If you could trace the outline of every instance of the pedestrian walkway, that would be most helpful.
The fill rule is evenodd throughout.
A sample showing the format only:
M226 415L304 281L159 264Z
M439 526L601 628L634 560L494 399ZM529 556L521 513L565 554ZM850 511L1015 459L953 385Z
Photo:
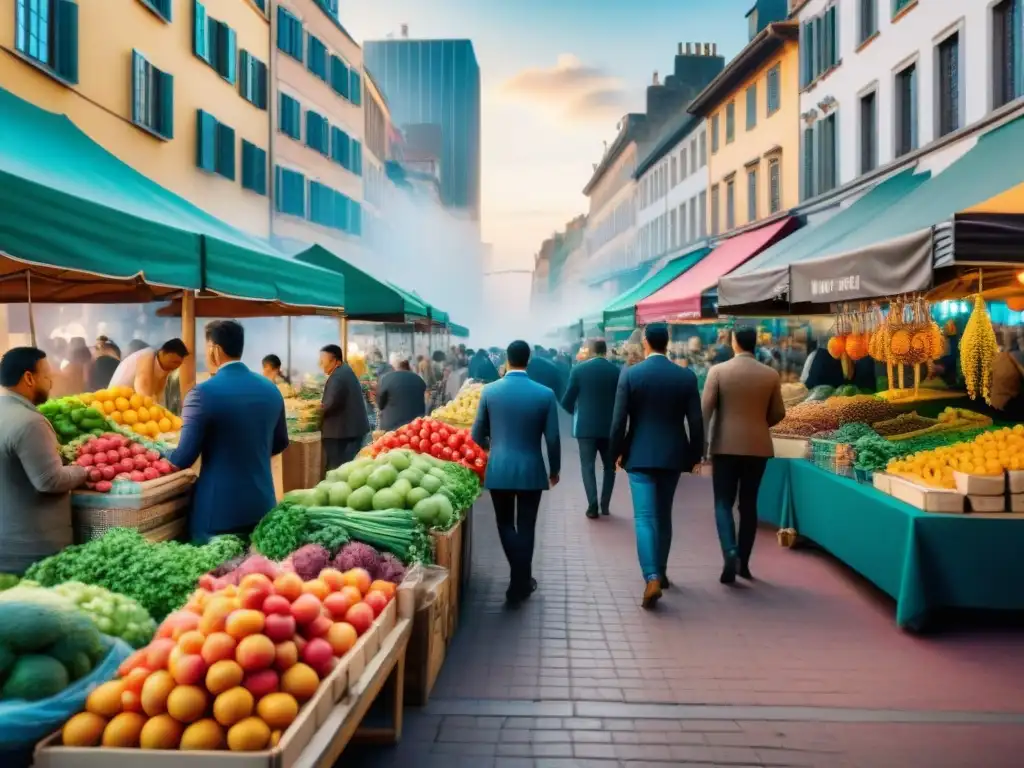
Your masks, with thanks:
M668 573L674 585L652 614L638 608L641 587L626 477L620 474L610 519L587 520L575 442L564 441L562 483L544 499L538 529L535 574L541 587L529 602L513 612L503 606L508 573L486 497L475 506L473 584L455 640L428 707L410 711L400 747L348 752L342 764L375 768L449 766L496 768L575 766L719 765L998 768L1022 765L1024 750L1024 640L1020 628L954 628L932 637L915 637L896 628L893 603L822 552L781 550L771 530L761 530L750 566L757 580L730 588L718 584L721 560L715 535L709 479L685 476L676 495L674 544Z

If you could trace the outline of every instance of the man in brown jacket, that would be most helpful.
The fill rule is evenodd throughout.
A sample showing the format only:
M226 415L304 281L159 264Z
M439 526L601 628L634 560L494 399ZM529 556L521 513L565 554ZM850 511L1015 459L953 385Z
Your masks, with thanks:
M737 574L751 580L749 562L756 534L758 491L768 458L773 457L773 446L769 429L784 418L785 412L778 373L755 359L756 330L749 327L737 327L732 334L733 359L710 367L702 398L705 433L709 435L717 529L725 561L720 580L724 585L734 583ZM740 521L738 543L733 511L738 496Z

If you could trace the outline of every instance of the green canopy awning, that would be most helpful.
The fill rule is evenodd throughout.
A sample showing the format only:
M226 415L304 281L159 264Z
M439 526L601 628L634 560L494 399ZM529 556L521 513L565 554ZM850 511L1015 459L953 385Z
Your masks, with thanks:
M379 280L345 261L320 245L307 246L294 253L294 260L340 274L344 277L346 292L345 315L356 320L402 323L419 318L428 318L428 305L416 296L386 281Z
M469 338L470 332L468 328L464 326L453 323L449 323L449 328L451 335L460 338Z
M411 295L416 300L428 307L432 323L438 325L447 325L449 320L448 313L425 301L415 290L408 292L393 283L388 283L398 290Z
M4 300L19 300L12 283L21 282L26 270L32 273L32 298L36 301L146 301L184 289L205 289L225 296L331 309L344 303L344 280L333 274L295 265L261 239L230 226L136 171L88 137L67 116L43 110L0 88L0 249L7 257L0 264Z
M632 330L635 326L635 310L636 304L652 295L691 268L712 250L705 246L685 253L671 260L663 267L611 301L603 310L604 330Z

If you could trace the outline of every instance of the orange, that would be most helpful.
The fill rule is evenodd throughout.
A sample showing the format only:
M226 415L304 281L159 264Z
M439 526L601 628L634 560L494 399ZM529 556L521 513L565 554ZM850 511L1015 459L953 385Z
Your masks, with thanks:
M138 413L134 410L122 410L122 417L125 425L135 425L138 421Z
M107 723L106 719L90 712L82 712L75 715L66 722L62 730L62 745L72 747L93 747L99 745Z
M282 691L291 695L300 702L304 702L313 697L319 685L320 681L315 671L309 666L303 663L299 663L292 666L284 672L281 678L281 687Z
M145 723L140 734L140 747L144 749L177 750L183 733L183 725L166 713L152 718Z
M244 677L244 672L242 668L237 662L230 660L221 660L214 663L207 672L205 682L207 689L215 696L240 685Z
M199 719L205 714L208 701L207 693L197 686L191 685L179 685L173 689L167 699L167 712L175 719L183 723L189 723Z
M140 735L146 719L142 714L131 712L124 712L111 719L104 730L102 738L102 746L109 747L135 748L139 746Z
M121 701L125 686L125 680L113 680L100 685L89 694L86 700L86 711L108 718L112 718L121 712L122 708Z
M292 695L285 693L270 693L261 698L257 706L257 715L273 730L282 730L287 729L297 716L299 708L298 702Z
M224 731L218 723L210 718L206 718L193 723L186 727L180 741L179 750L184 751L204 750L209 751L223 749L225 742Z
M213 714L216 721L225 727L229 727L250 716L255 703L252 694L243 687L235 687L217 696L213 706Z
M270 740L271 734L268 725L257 717L249 717L233 725L228 732L227 737L228 748L232 751L259 751L265 749Z

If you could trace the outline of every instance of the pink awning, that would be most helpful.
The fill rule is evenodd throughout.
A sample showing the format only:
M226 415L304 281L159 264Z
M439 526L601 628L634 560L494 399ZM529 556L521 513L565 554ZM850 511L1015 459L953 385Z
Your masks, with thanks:
M643 324L653 322L701 318L701 293L716 285L718 280L786 235L795 228L796 220L792 217L787 217L769 225L755 229L725 240L713 251L689 270L676 279L636 305L637 322Z

